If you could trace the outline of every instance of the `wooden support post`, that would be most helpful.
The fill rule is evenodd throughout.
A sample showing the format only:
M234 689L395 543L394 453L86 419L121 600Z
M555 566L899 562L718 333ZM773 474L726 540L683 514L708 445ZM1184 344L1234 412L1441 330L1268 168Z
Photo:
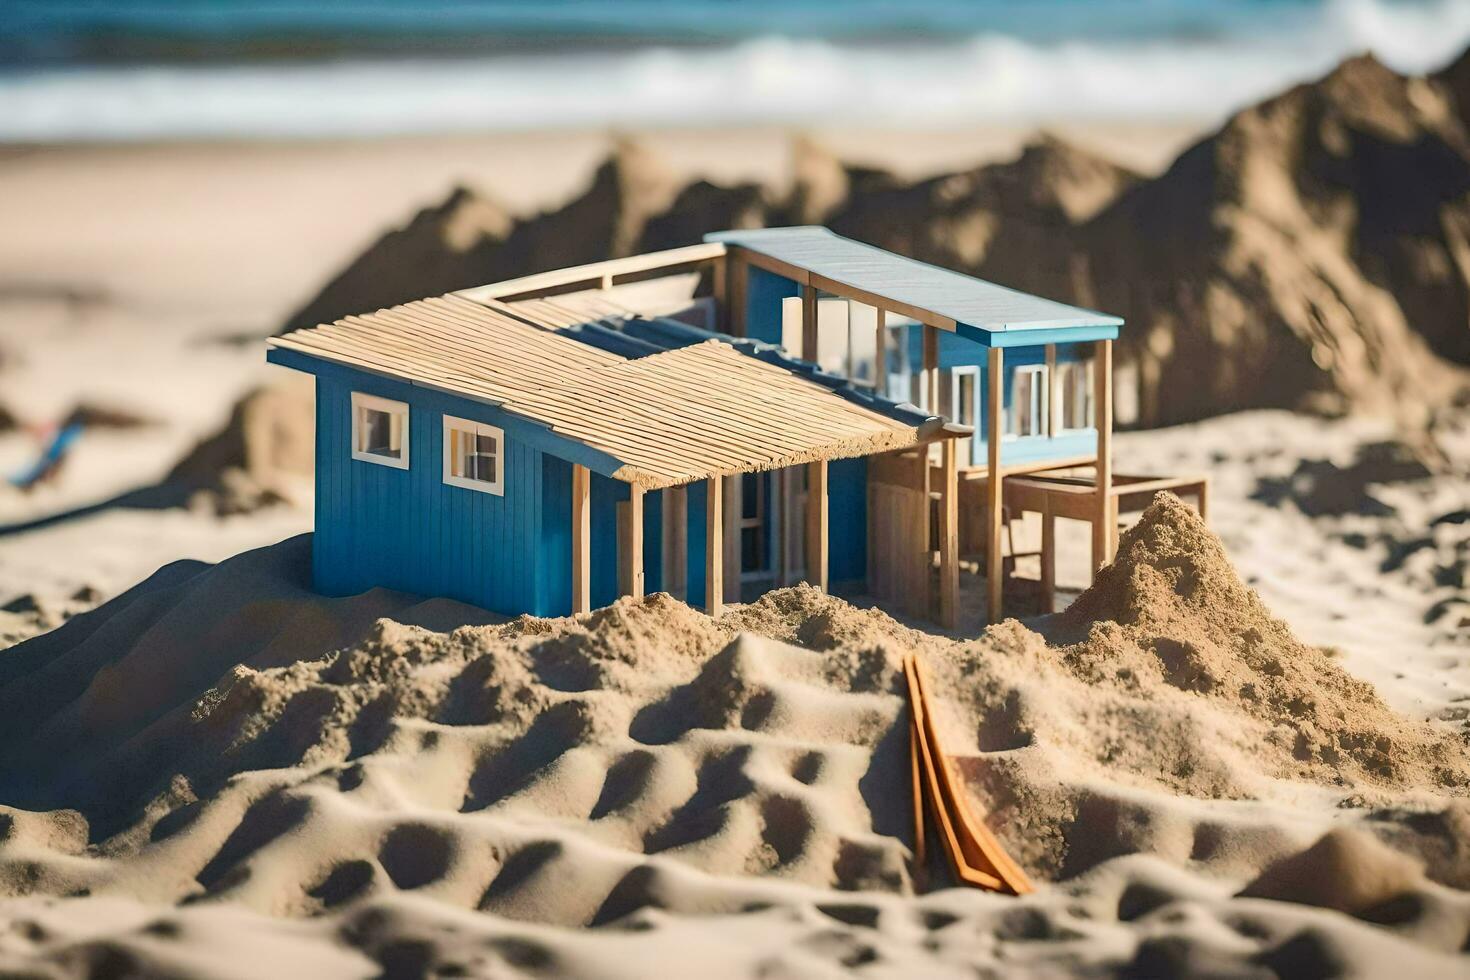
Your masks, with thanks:
M958 448L954 439L945 438L942 447L942 478L939 537L939 624L946 629L953 629L957 626L959 603L958 528L958 501L957 460Z
M928 450L926 444L915 448L915 458L919 468L917 483L921 505L918 517L918 540L916 544L921 561L917 583L913 596L916 607L912 613L926 620L932 616L930 583L932 570L930 486L931 478Z
M626 584L626 594L640 600L645 594L643 550L644 540L643 528L644 492L641 487L631 484L624 538L619 543L619 557L622 568L622 577Z
M937 329L931 325L925 324L923 328L922 341L922 389L926 403L925 407L931 416L945 416L939 403L938 336Z
M706 573L705 577L706 597L706 610L710 616L717 617L722 614L724 597L724 523L722 503L723 482L721 477L715 476L707 480L706 511Z
M729 307L727 285L727 270L731 260L727 254L716 258L710 262L710 294L715 304L715 319L714 330L728 333L728 323Z
M1050 499L1043 497L1042 525L1040 585L1041 611L1047 615L1055 611L1055 575L1056 563L1055 516L1051 511Z
M783 588L791 584L792 549L789 530L792 508L789 503L793 495L789 487L792 473L790 466L771 472L768 500L768 512L774 512L776 545L774 556L776 587Z
M1202 521L1208 522L1208 481L1201 481L1198 485L1196 494L1197 510Z
M815 287L804 283L800 288L801 303L802 347L800 359L813 363L817 362L819 341L817 291Z
M1092 532L1092 559L1094 571L1112 561L1112 546L1116 533L1117 509L1112 493L1111 431L1112 427L1112 340L1096 341L1094 387L1096 434L1096 506Z
M1045 407L1047 422L1047 431L1050 437L1054 438L1059 435L1061 428L1059 389L1059 381L1057 375L1056 344L1045 344L1046 372L1047 380L1046 384Z
M987 616L989 624L999 623L1003 608L1003 557L1001 549L1003 514L1003 478L1001 470L1001 448L1004 406L1003 391L1003 348L991 347L988 354L987 399L988 423L987 443L988 455L987 490Z
M572 613L576 614L590 612L590 472L585 466L574 464L572 474Z
M726 295L726 328L731 335L737 337L745 337L747 332L748 262L737 252L727 253Z
M805 552L808 582L824 592L828 590L829 541L828 498L828 465L826 459L807 463L807 483Z
M875 311L876 326L875 347L875 363L874 376L876 393L882 397L886 397L888 388L887 342L886 311L879 306Z

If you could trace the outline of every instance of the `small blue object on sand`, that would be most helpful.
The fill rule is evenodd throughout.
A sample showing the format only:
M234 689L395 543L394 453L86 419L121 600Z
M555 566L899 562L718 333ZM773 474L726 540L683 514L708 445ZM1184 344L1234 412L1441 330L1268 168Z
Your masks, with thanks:
M58 429L35 462L29 467L9 477L9 483L26 491L34 486L56 470L63 461L83 429L83 422L73 421Z

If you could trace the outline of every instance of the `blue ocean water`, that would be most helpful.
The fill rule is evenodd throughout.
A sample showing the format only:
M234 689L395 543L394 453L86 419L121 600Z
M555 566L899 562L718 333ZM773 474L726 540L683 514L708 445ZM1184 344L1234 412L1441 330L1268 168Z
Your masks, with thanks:
M1459 54L1470 40L1470 0L680 0L498 0L350 0L310 3L276 0L0 1L0 140L117 140L196 137L319 136L586 126L852 123L939 126L1097 118L1209 119L1296 81L1320 74L1347 55L1368 49L1401 71L1430 71Z
M1311 28L1323 0L915 0L522 0L518 2L470 0L348 0L338 3L306 3L271 0L165 0L98 2L12 0L11 15L0 20L0 55L15 61L177 56L206 51L246 58L288 54L293 40L305 54L333 51L413 49L420 45L460 39L472 44L552 46L573 41L707 43L767 36L880 41L942 39L989 33L1040 42L1079 38L1195 39Z

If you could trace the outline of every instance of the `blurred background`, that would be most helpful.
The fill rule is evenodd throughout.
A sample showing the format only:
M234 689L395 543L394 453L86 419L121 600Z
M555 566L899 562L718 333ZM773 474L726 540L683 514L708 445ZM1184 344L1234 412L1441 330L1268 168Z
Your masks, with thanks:
M1127 317L1119 354L1120 422L1134 429L1200 424L1185 437L1120 444L1141 456L1163 444L1203 466L1237 470L1237 498L1360 514L1368 485L1421 480L1420 503L1390 506L1417 534L1464 489L1464 389L1470 342L1470 0L856 0L584 0L294 3L241 0L8 3L0 24L0 600L34 618L65 615L181 556L215 559L310 528L311 388L264 365L263 338L282 329L542 269L686 243L720 227L809 222L949 267ZM1346 502L1314 497L1345 484ZM1258 422L1206 420L1244 411Z

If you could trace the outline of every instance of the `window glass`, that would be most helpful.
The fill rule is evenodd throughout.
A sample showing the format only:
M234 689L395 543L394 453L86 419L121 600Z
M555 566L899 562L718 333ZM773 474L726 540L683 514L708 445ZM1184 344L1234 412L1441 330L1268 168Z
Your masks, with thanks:
M449 484L498 494L502 492L503 434L498 428L481 423L444 416L445 436L444 481Z
M741 514L744 519L756 519L760 517L761 507L760 493L761 481L759 475L754 473L746 473L741 475Z
M974 426L976 422L976 384L977 374L972 372L957 372L955 376L956 388L956 416L955 421L963 425Z
M407 469L408 459L408 404L353 391L351 396L353 409L352 424L352 454L354 458Z
M362 406L360 430L362 442L358 449L363 452L395 458L400 458L402 454L401 430L393 424L395 416L389 412Z

